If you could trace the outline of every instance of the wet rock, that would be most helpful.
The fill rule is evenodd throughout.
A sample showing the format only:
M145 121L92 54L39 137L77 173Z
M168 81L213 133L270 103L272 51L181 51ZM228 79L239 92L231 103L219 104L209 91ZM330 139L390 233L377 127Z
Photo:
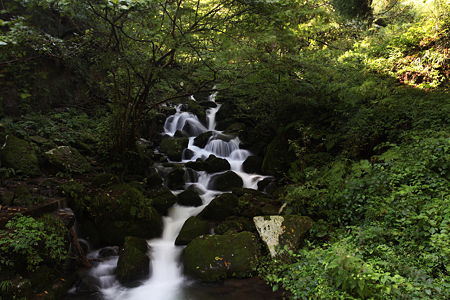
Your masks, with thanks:
M101 249L98 254L100 258L105 258L113 256L117 256L119 253L119 247L115 246L113 247L106 247Z
M33 149L30 144L26 141L22 140L11 135L7 135L4 133L0 133L0 159L2 163L2 167L9 168L13 168L17 174L20 170L20 174L26 176L37 176L41 174L39 167L38 159Z
M177 198L168 188L164 186L159 186L161 187L154 188L148 191L147 193L147 197L151 199L152 199L152 206L158 211L162 214L166 214L168 209L176 203L178 199Z
M241 177L234 172L232 171L228 171L222 174L215 175L212 177L208 187L210 189L221 191L229 191L236 187L242 187L243 185L243 181Z
M70 172L85 173L91 171L91 166L83 156L74 148L66 146L60 146L44 153L43 155L50 163L54 167L59 171L66 172Z
M243 225L236 220L227 220L225 221L215 228L214 227L214 232L217 234L222 235L232 233L236 233L240 232L244 230Z
M186 163L186 167L190 168L197 171L205 171L206 169L206 164L202 161L197 161L193 162L190 162Z
M124 246L123 246L120 253L116 271L116 278L121 284L125 284L131 281L139 280L147 278L150 273L150 258L146 255L147 250L147 246L143 247L145 242L146 246L147 244L145 240L132 237L126 237ZM141 248L136 248L136 246Z
M180 161L182 160L182 156L183 150L187 148L188 144L189 141L187 137L177 138L179 139L169 138L164 138L161 142L159 151L167 154L168 158L173 161Z
M250 174L261 173L262 160L263 159L257 156L249 156L243 163L243 171Z
M234 124L230 124L225 130L224 133L226 134L230 134L239 135L246 129L246 125L242 123L232 123Z
M234 215L239 202L238 197L230 193L225 193L214 199L197 215L207 220L222 221L228 217Z
M218 121L216 125L215 129L221 131L225 131L228 127L229 126L236 122L235 121L235 120L230 118L226 118L226 119Z
M203 205L203 201L196 191L192 190L186 190L177 195L178 200L178 204L184 206L193 206L195 207Z
M265 191L265 188L274 180L271 178L266 178L258 182L257 187L258 185L258 190L261 191Z
M93 294L97 293L101 291L101 289L95 284L93 279L89 277L84 277L76 286L76 292L82 294Z
M193 144L198 147L203 148L206 146L209 140L213 134L213 132L211 131L207 131L197 136L194 140Z
M160 174L155 173L150 175L143 181L147 184L147 188L151 188L159 186L163 184L163 179L158 175Z
M205 161L206 167L206 171L211 174L225 171L230 170L231 167L229 163L226 159L216 157L216 156L211 154Z
M172 190L180 190L184 188L185 180L185 171L183 167L179 165L172 165L172 169L165 178L167 187Z
M206 125L206 115L205 108L198 103L197 101L193 100L189 100L187 104L188 106L187 110L197 116L200 122L204 125Z
M175 245L188 245L191 241L197 237L202 235L206 235L210 234L210 226L208 222L200 218L201 217L192 216L185 221L182 228L175 241Z
M167 106L162 106L161 109L162 113L168 117L175 114L176 112L176 108Z
M256 269L257 263L259 256L259 247L253 234L249 232L242 232L237 234L200 236L193 240L185 249L183 255L184 261L185 273L197 279L207 282L216 282L231 277L235 277L239 278L250 277Z
M211 101L203 101L199 102L199 104L207 109L210 108L216 108L217 106L217 104L215 102ZM196 97L197 101L200 101L197 99ZM209 100L209 95L208 98Z
M309 217L305 216L287 215L289 216L258 216L253 218L256 227L261 238L268 248L272 257L276 257L280 256L283 258L287 258L287 252L280 253L278 249L284 249L286 245L289 250L296 251L298 250L305 235L312 226L313 222Z

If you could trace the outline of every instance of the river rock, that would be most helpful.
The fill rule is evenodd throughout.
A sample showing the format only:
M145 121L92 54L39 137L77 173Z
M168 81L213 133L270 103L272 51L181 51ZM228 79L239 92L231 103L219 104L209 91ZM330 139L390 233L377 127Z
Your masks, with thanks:
M217 122L215 129L221 131L225 131L228 127L234 123L235 123L235 120L231 118L227 118L222 120L221 120Z
M151 199L152 199L152 206L158 211L162 214L166 214L168 209L175 204L178 200L176 196L166 187L164 186L160 186L147 191L147 197Z
M241 177L234 172L232 171L228 171L224 173L212 176L212 177L208 186L209 190L210 189L221 191L229 191L233 189L235 187L242 187L243 185L243 181Z
M183 150L187 148L189 141L187 137L177 138L179 139L169 138L164 138L161 142L160 146L159 151L167 154L168 158L173 161L180 161L182 160L182 156Z
M199 171L205 171L206 169L206 164L202 161L196 161L194 162L187 162L185 166L194 170Z
M256 174L254 173L260 174L261 172L262 160L263 159L257 156L249 156L243 163L243 168L244 172L251 174Z
M224 235L202 236L195 238L185 249L183 255L184 261L185 273L197 279L207 282L216 282L226 278L235 277L240 278L249 277L255 272L259 256L259 247L253 234L249 232L240 232L242 233Z
M205 161L206 165L206 171L211 174L220 172L230 170L231 166L227 160L223 158L219 158L211 154Z
M38 159L33 149L30 144L26 141L22 140L11 135L5 135L4 133L0 133L0 154L1 166L7 168L13 168L15 172L25 176L39 176L41 173L39 168L39 164ZM12 172L11 175L15 175Z
M123 245L126 236L134 236L146 239L150 239L160 236L162 229L162 220L161 216L155 208L151 205L149 200L146 198L136 189L127 184L114 185L103 190L99 190L96 196L92 198L88 206L90 209L90 213L96 221L97 229L104 243L111 245Z
M257 230L261 238L268 248L272 257L276 257L280 256L284 258L288 256L287 252L280 253L278 249L284 249L286 245L288 250L296 251L298 250L305 235L313 225L313 221L309 217L305 216L287 215L289 216L258 216L253 218Z
M203 235L208 235L210 232L210 226L208 222L200 218L201 217L192 216L185 221L182 228L175 241L175 245L187 245L193 240L197 237Z
M246 129L246 125L243 123L232 123L234 124L230 124L225 130L224 133L226 134L239 135Z
M60 146L44 153L43 155L49 162L53 167L60 171L65 172L85 173L91 171L91 166L87 161L75 148L67 146Z
M213 132L211 131L207 131L197 136L194 140L193 144L198 147L203 148L206 146L209 140L213 134Z
M173 164L172 166L172 170L165 176L166 182L167 187L172 190L180 190L184 188L185 180L185 171L183 167L182 166Z
M116 277L121 284L125 284L131 281L144 279L147 278L150 272L150 259L147 254L148 246L145 240L132 237L128 237L125 239L125 243L120 252L119 259L117 264Z
M147 188L151 188L155 187L160 186L163 184L163 180L158 173L154 173L148 176L148 177L144 179L144 181L147 185Z
M244 230L244 228L242 224L236 220L227 220L223 222L218 226L214 228L214 233L217 234L222 235L232 233L236 233L240 232Z
M197 116L198 120L204 125L206 125L206 115L205 108L202 106L196 101L191 99L192 100L189 100L187 104L188 106L187 110Z
M222 221L229 217L234 215L239 202L238 197L230 193L224 193L211 201L199 214L199 216L207 220Z
M196 191L192 190L186 190L181 193L177 195L178 199L178 204L184 206L193 206L195 207L203 205L203 201Z

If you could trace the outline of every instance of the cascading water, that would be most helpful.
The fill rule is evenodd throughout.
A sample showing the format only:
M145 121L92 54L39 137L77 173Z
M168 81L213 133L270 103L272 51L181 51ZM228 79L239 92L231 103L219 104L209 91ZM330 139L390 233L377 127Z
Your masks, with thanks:
M190 217L199 214L211 200L222 193L207 188L213 175L206 172L189 170L186 177L186 188L193 186L203 200L203 205L198 207L187 207L176 204L169 210L168 215L163 218L164 227L162 237L148 241L151 248L152 273L151 278L138 287L130 288L124 287L114 280L114 268L117 263L117 256L111 256L109 260L103 263L98 263L90 272L90 276L97 278L103 299L162 300L193 300L206 299L190 288L191 283L183 276L182 269L179 259L184 246L175 246L175 240L185 221ZM166 135L174 136L177 130L181 130L190 136L188 147L190 155L189 160L184 155L182 163L195 161L199 158L203 160L207 158L212 154L217 157L227 159L230 164L231 169L243 179L244 187L256 189L258 181L263 180L265 176L244 173L242 166L244 161L251 153L246 150L239 149L240 142L238 137L227 135L215 130L215 116L220 107L219 103L216 108L210 108L207 112L207 128L202 124L195 115L188 112L181 112L180 107L177 108L176 114L168 118L164 127ZM211 130L213 134L204 149L194 145L194 138L200 134ZM89 257L97 257L99 252L89 253ZM226 299L224 298L212 298L208 295L208 299ZM182 191L173 191L175 195ZM210 99L214 101L214 94Z

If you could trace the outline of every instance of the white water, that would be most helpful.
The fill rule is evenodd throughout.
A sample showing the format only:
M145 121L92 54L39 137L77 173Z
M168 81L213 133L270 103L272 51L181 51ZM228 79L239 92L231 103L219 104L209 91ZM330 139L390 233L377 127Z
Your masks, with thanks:
M207 188L212 175L205 172L196 172L197 176L190 176L185 188L193 184L203 201L203 205L198 207L187 207L176 204L170 209L168 215L163 218L164 227L162 237L148 241L151 248L150 252L151 258L151 277L137 288L127 288L116 282L113 274L117 261L116 257L106 262L97 264L90 272L91 276L98 277L101 284L101 289L104 299L111 300L125 299L140 300L196 300L205 299L190 296L183 291L189 284L188 280L184 277L180 257L184 247L174 245L175 240L185 221L191 216L197 215L209 202L221 193ZM257 189L257 182L266 176L243 173L242 164L251 153L246 150L239 149L239 138L225 135L221 132L215 130L215 116L220 107L219 107L207 110L207 117L208 123L207 127L201 124L196 116L187 112L181 112L179 107L176 114L168 118L164 127L166 135L173 136L177 130L188 128L191 134L188 147L195 154L189 159L183 159L182 163L194 161L198 158L205 159L212 154L228 160L232 170L243 179L244 187ZM213 135L204 150L192 144L197 135L207 131L213 131ZM97 253L91 253L90 257L95 257ZM175 195L181 191L174 191Z

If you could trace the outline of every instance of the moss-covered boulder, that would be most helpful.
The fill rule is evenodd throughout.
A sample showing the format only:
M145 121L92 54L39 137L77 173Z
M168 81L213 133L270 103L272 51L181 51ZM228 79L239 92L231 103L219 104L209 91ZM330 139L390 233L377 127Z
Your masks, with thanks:
M226 173L214 175L211 179L209 184L207 188L220 191L231 191L233 188L238 187L242 187L243 185L243 181L241 177L234 172L232 171L227 171Z
M219 196L211 201L199 214L199 216L207 220L222 221L229 217L234 215L239 202L238 197L233 194L229 193L224 193Z
M225 130L224 133L227 134L239 135L246 129L246 125L243 123L232 123L234 124L230 124Z
M231 118L228 118L218 121L216 126L215 129L221 131L225 131L228 127L234 123L235 123L235 120Z
M53 166L58 170L63 172L67 172L84 173L91 171L91 166L83 156L74 148L67 146L60 146L44 153L43 155L49 162Z
M96 196L92 198L89 204L91 214L95 217L97 229L104 243L112 245L123 245L126 236L135 236L140 238L149 239L160 236L162 229L162 221L161 216L155 208L151 204L151 200L145 197L136 189L127 184L114 185L98 192Z
M211 131L207 131L197 136L194 140L193 144L198 147L203 148L204 148L213 134L213 132Z
M40 151L45 152L58 147L55 143L42 137L38 136L30 136L29 139L32 142L38 145L40 149Z
M160 186L147 191L147 197L151 199L152 201L152 205L156 210L162 214L166 214L168 209L175 204L178 200L176 196L166 187L164 186Z
M139 280L144 279L148 277L150 273L150 259L147 255L148 246L145 240L134 237L127 237L123 246L120 253L116 271L116 278L121 284L125 284L131 281Z
M249 277L255 272L259 256L259 247L253 234L249 232L240 232L242 233L224 235L204 236L196 237L185 249L183 255L185 273L197 279L207 282L215 282L232 277L242 278Z
M202 199L195 190L186 190L181 193L177 195L178 200L178 204L184 206L193 206L195 207L203 205L203 201Z
M172 165L172 170L165 176L166 182L167 187L172 190L180 190L184 188L185 180L185 171L183 167L179 165L173 164Z
M144 179L144 181L147 185L147 188L153 188L159 186L160 186L163 184L163 180L158 173L154 173L148 176L148 177Z
M206 112L204 107L200 105L197 101L190 99L187 104L188 106L187 110L192 113L196 115L201 123L204 125L206 125Z
M206 221L196 216L192 216L186 220L175 241L175 245L187 245L193 240L197 237L210 234L210 224Z
M206 167L206 171L211 174L214 173L230 170L231 167L229 163L226 159L216 157L216 156L211 154L205 161Z
M189 141L190 140L186 137L176 139L172 138L164 138L161 142L160 146L159 151L167 154L168 158L173 161L181 161L182 159L183 150L187 148Z
M202 161L198 161L192 162L192 161L185 164L186 168L190 168L197 171L205 171L206 169L206 164Z
M232 233L236 233L240 232L244 230L244 228L242 224L236 220L226 220L218 226L214 228L214 232L217 234L222 235Z
M39 176L41 173L39 168L39 164L38 159L33 149L30 144L26 141L22 140L11 135L5 135L4 133L0 133L0 143L1 147L0 152L0 159L3 167L8 168L13 168L15 172L25 176Z
M243 168L244 172L252 174L257 173L261 173L261 168L263 159L261 157L255 156L249 156L243 163Z
M100 174L94 177L94 178L91 183L91 186L95 188L104 188L113 185L119 184L121 182L120 181L119 177L109 173L103 173L105 174Z
M284 249L286 247L294 252L298 250L304 238L305 234L309 231L313 224L312 219L306 216L287 215L289 216L258 216L253 218L257 230L261 238L268 248L272 257L285 256L286 252L281 253L276 249Z

